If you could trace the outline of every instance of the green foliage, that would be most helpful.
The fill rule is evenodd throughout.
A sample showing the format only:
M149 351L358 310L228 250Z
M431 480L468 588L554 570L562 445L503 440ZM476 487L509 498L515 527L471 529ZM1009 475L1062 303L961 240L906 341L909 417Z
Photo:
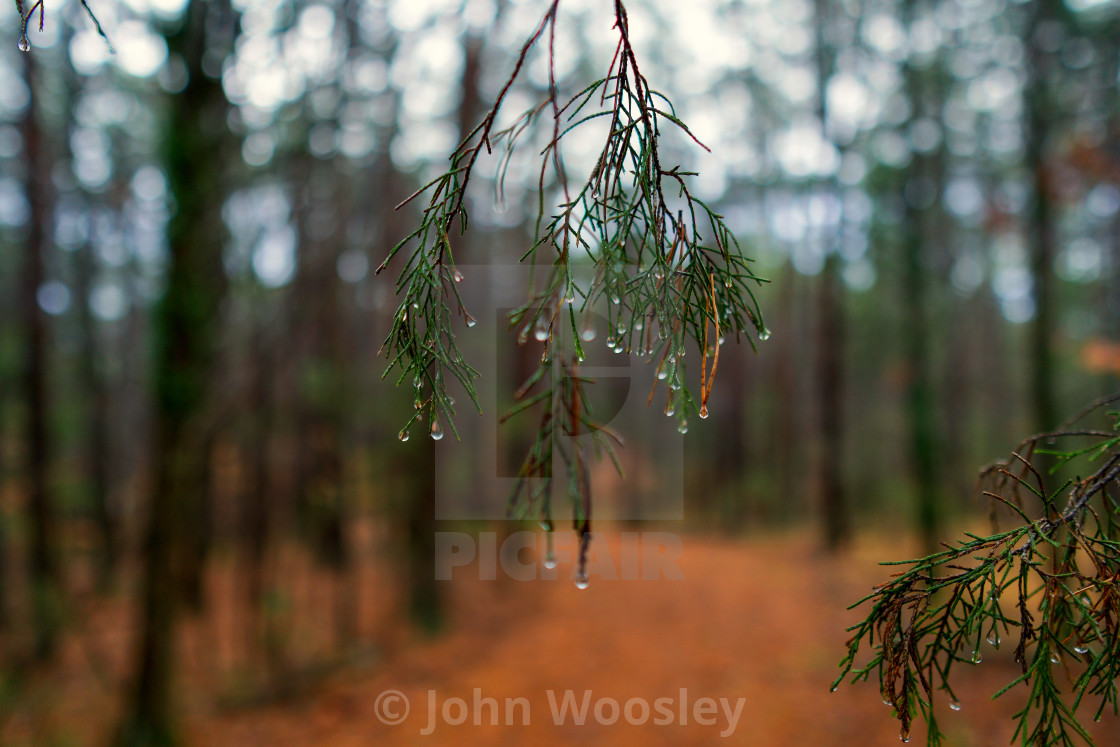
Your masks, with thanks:
M983 536L968 534L955 545L921 559L892 564L909 566L855 605L871 604L867 619L854 627L834 690L846 676L857 682L877 673L882 697L895 708L903 740L908 741L912 721L917 715L927 722L930 746L942 743L933 707L935 692L941 691L959 708L949 680L956 663L980 663L984 645L997 647L1017 637L1014 653L1022 674L997 693L997 697L1018 686L1028 689L1028 703L1017 715L1016 737L1025 745L1069 745L1093 741L1078 719L1084 702L1098 721L1106 708L1120 713L1120 495L1120 413L1107 412L1112 427L1098 429L1076 425L1119 400L1118 394L1094 403L1056 432L1037 434L1023 442L1008 459L985 468L981 477L982 494L993 502L993 533ZM1002 506L1022 522L1010 529L998 530L996 516ZM1089 472L1050 488L1046 479L1075 468ZM1035 466L1041 455L1058 463L1046 476ZM872 648L871 660L859 667L855 662L862 647ZM1060 450L1049 446L1060 441L1077 445Z
M477 405L473 382L479 373L461 357L452 324L455 315L474 326L457 289L462 276L455 267L451 236L457 220L461 232L467 230L466 189L482 149L504 148L497 183L500 192L510 156L527 133L546 127L552 129L541 159L537 189L536 238L520 261L549 270L542 286L529 285L527 302L509 315L520 345L532 337L543 345L541 366L517 393L518 403L506 417L535 408L541 410L537 436L518 473L521 481L510 502L514 515L539 514L542 526L551 527L549 496L553 448L558 434L572 437L591 432L598 447L610 452L616 438L592 418L583 392L587 380L578 373L585 354L581 344L595 337L590 318L596 306L606 306L610 348L657 361L657 380L666 386L666 412L677 416L683 434L690 413L705 417L721 344L728 336L768 337L751 286L759 281L722 217L690 192L688 178L695 174L663 165L659 137L673 129L703 148L676 113L668 98L652 89L640 71L622 1L614 4L618 44L607 74L563 101L554 74L554 34L559 0L554 0L520 53L514 69L489 113L451 155L449 169L405 201L430 193L418 227L392 250L379 271L408 244L416 242L398 278L397 291L403 297L383 349L390 358L388 371L399 370L398 384L411 377L416 388L415 412L400 434L405 439L410 425L427 417L434 437L441 437L444 419L455 432L453 403L445 388L449 376L461 382ZM504 130L493 129L500 109L532 47L547 34L550 77L547 97ZM561 149L565 136L599 119L610 125L593 170L578 186L569 179ZM568 472L568 490L581 536L589 532L590 500L585 456L576 442L559 450ZM694 393L686 379L684 361L689 340L700 349L700 389Z

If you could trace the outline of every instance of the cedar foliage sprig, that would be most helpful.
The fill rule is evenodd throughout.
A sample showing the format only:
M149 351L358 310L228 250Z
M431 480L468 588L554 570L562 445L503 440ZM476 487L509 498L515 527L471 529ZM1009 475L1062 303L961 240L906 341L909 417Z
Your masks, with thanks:
M41 33L45 28L46 0L34 0L26 10L24 6L25 0L15 0L17 12L20 18L20 37L18 43L19 51L28 52L32 48L27 33L31 18L38 12L38 29ZM97 33L105 42L109 49L110 53L115 53L112 43L96 15L86 0L78 0L93 24Z
M582 345L594 339L592 316L596 306L605 306L609 332L606 344L616 352L643 356L657 363L656 384L666 385L666 413L676 415L683 434L690 412L707 418L707 406L724 338L768 338L752 288L758 279L722 217L689 189L690 172L664 165L660 138L666 129L707 150L678 117L669 99L652 88L642 73L631 41L628 14L621 0L614 1L614 26L619 39L606 75L569 97L562 97L555 74L555 38L559 0L552 0L485 118L451 154L449 168L402 203L428 195L418 227L392 249L379 271L408 244L415 244L397 281L401 302L382 350L391 357L387 373L399 370L398 384L411 376L417 384L416 411L405 427L423 417L454 425L446 391L447 371L462 383L473 399L476 373L455 348L452 316L474 322L457 292L452 235L467 230L466 189L482 152L501 147L496 184L500 197L512 153L532 132L545 134L537 185L535 238L520 261L548 270L540 286L529 284L527 302L509 315L520 345L533 339L543 345L541 366L517 392L515 405L506 418L535 408L541 411L537 436L520 469L518 485L510 500L511 516L539 515L542 526L551 528L551 461L558 434L572 441L558 450L568 472L568 492L581 542L581 574L590 524L590 497L585 454L575 437L590 434L597 449L611 454L620 439L591 418L584 390L589 381L578 372L586 356ZM547 38L548 96L504 129L494 129L498 113L534 46ZM601 121L609 126L595 166L581 183L570 182L562 152L563 140L575 130ZM685 375L684 359L690 339L700 350L700 388L693 392ZM584 279L580 270L590 265L592 280Z
M1096 401L1056 431L1028 437L1006 460L992 464L981 473L981 493L993 503L991 535L966 534L963 540L927 557L890 564L908 566L854 605L871 604L867 618L848 630L853 633L833 690L847 677L855 683L877 673L883 700L893 706L904 741L908 741L913 719L919 716L928 724L928 745L941 745L942 739L933 705L936 691L944 692L953 708L960 708L949 679L956 663L980 663L984 645L998 647L1006 640L1015 640L1014 655L1022 673L992 697L1021 686L1028 691L1027 703L1016 715L1015 737L1024 745L1070 745L1093 740L1079 720L1079 708L1091 702L1091 716L1098 721L1106 709L1120 714L1120 415L1104 408L1120 399L1119 394ZM1056 470L1075 467L1086 470L1089 477L1069 479L1056 488L1047 484ZM998 530L995 511L1003 506L1022 522L1012 529ZM1111 419L1110 428L1079 426L1090 417ZM871 648L871 660L858 667L855 661L862 647ZM1036 466L1041 455L1057 464L1045 474Z

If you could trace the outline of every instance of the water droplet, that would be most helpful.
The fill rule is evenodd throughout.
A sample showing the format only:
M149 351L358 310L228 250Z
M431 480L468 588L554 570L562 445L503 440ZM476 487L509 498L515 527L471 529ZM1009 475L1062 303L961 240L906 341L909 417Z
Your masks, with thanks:
M477 320L472 316L468 314L466 318L466 325L469 327L473 327L477 325Z
M668 372L663 368L658 370L657 375L657 380L663 380L667 378Z
M623 352L624 348L621 342L619 342L613 349L614 353L618 354Z
M882 703L887 706L892 706L893 708L893 704L890 699L884 697L883 699L882 697Z
M758 331L758 339L761 341L765 341L771 338L771 332L765 327L764 327Z
M21 52L29 52L31 48L30 42L25 33L20 38L18 42L17 47Z
M665 409L665 415L670 417L674 415L676 411L675 407L672 403L668 403Z
M729 289L733 287L733 281L729 278L725 280L725 287Z
M423 408L423 402L421 398L417 397L414 401L414 409L419 410Z
M950 702L949 706L951 710L956 711L960 711L962 707L960 703L954 700L955 701Z
M616 293L611 293L611 300L612 304L617 305L621 304L621 297Z
M702 405L698 416L702 419L706 419L709 417L709 413L706 404Z
M1079 645L1074 647L1074 651L1079 654L1085 654L1089 652L1089 648L1083 645Z
M443 431L440 424L438 420L432 421L431 432L431 438L437 441L442 439L444 435Z
M538 341L542 342L548 339L549 332L546 326L539 324L534 331L534 338Z
M978 649L972 653L971 660L973 664L979 664L982 660L982 655Z
M418 302L413 302L412 304L412 308L415 309L419 309L419 305Z
M401 442L405 442L409 440L410 435L407 430L401 430L398 434L398 438Z
M606 346L611 349L615 348L616 343L615 339L613 337L609 337L606 341Z
M678 431L682 434L686 434L688 431L688 422L683 419L678 427Z
M634 324L634 328L639 331L640 331L644 328L644 324L642 318L638 318Z
M910 741L910 736L908 735L900 735L900 740L904 743L909 743Z
M620 321L617 327L617 334L622 337L626 331L626 325Z
M595 340L597 334L595 329L589 322L581 332L581 340L588 342Z
M993 632L987 639L987 642L991 645L995 647L999 646L1001 641L1000 640L999 635Z
M416 389L420 389L422 385L422 381L420 376L418 373L414 378L414 386Z
M1060 657L1056 654L1051 654L1049 658L1052 665L1057 665L1061 663Z
M678 390L682 387L679 379L674 378L670 384L670 389L674 391Z
M838 684L835 684L831 686L830 691L834 693L838 690Z
M588 578L586 574L581 572L577 577L575 581L576 587L581 590L589 588L589 583Z
M726 340L725 336L721 335L722 336L719 336L717 341L719 346L720 344L721 346L725 344Z
M552 524L550 520L545 518L539 520L539 525L541 529L546 532L552 532Z
M452 278L454 282L459 283L463 281L463 275L457 268L452 270Z
M543 566L547 569L555 569L558 564L557 560L554 554L550 550L546 555L543 562Z

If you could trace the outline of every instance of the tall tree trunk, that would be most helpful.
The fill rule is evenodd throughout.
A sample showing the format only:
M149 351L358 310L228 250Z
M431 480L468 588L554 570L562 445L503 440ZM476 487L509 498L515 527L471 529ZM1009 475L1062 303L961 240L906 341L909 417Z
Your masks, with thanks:
M839 275L839 257L830 252L821 275L818 300L818 361L817 382L820 411L820 452L819 465L825 548L830 551L839 550L849 542L851 531L843 478L844 433L843 414L843 357L845 326L842 299L842 281Z
M776 504L765 509L769 515L778 514L778 507L789 506L796 496L803 495L803 486L799 478L801 461L798 453L802 435L800 414L802 399L798 396L800 331L798 327L798 292L801 279L788 261L777 280L777 297L774 303L776 317L785 321L786 326L775 335L769 363L769 388L774 394L774 400L768 408L770 426L760 438L767 445L766 450L775 475L778 499Z
M1054 20L1060 11L1056 0L1033 0L1026 32L1027 46L1027 79L1023 87L1027 115L1025 164L1030 173L1033 187L1026 230L1034 290L1035 314L1030 335L1030 388L1034 427L1038 431L1052 429L1059 424L1060 417L1055 391L1055 372L1053 342L1055 328L1054 265L1056 246L1056 226L1053 212L1052 195L1053 187L1046 161L1053 102L1049 89L1049 72L1053 64L1052 57L1038 47L1037 36L1041 26Z
M30 573L34 622L34 657L41 660L51 657L55 650L61 622L61 583L59 563L56 554L56 519L51 500L49 482L47 364L48 342L46 320L38 304L37 293L44 281L44 262L51 218L50 189L51 164L44 141L38 108L40 90L36 54L20 54L24 67L24 79L31 93L31 99L20 125L25 155L25 182L30 211L21 287L21 307L25 336L25 366L23 372L23 387L27 405L26 431L25 435L27 500L31 526Z
M820 279L817 313L818 343L817 384L820 436L818 469L825 547L834 553L849 541L850 529L843 474L844 439L843 402L843 357L845 329L843 291L837 242L833 235L823 236L825 260ZM817 114L823 138L830 140L828 133L827 87L835 66L835 47L828 38L828 15L829 3L825 0L815 0L815 31L818 74L817 97ZM824 194L839 198L834 178L823 181Z
M170 52L183 58L189 72L189 84L171 102L164 131L163 151L169 189L177 208L168 225L168 262L165 293L156 308L154 321L155 439L154 486L144 538L144 568L141 588L140 631L132 695L117 742L126 745L166 745L175 743L173 688L176 623L188 568L199 560L192 558L205 463L206 424L205 405L214 350L219 308L226 287L221 259L224 233L220 216L222 189L218 169L228 137L226 126L227 104L220 82L203 72L203 56L214 49L207 44L207 28L234 28L236 24L227 2L191 1L186 8L179 27L167 36Z
M246 646L251 656L260 650L258 643L263 644L264 662L267 677L275 682L283 667L283 658L275 617L267 602L270 581L266 561L272 530L271 440L274 414L272 393L273 351L264 329L265 321L256 320L257 327L248 346L253 353L251 387L247 399L250 410L246 415L249 421L250 442L246 447L251 472L242 521L246 580Z
M77 308L82 334L82 343L79 366L86 402L88 422L85 438L85 453L89 471L90 502L101 545L98 569L100 586L106 590L110 584L117 564L118 555L116 522L110 504L109 446L111 437L108 426L108 393L98 368L99 353L97 324L90 309L89 299L95 269L94 248L86 244L78 252L74 303Z
M4 415L7 407L8 377L4 367L0 365L0 669L6 665L8 652L6 649L10 631L9 586L11 582L8 529L10 518L8 512L8 471L7 434ZM0 337L6 331L0 326Z
M93 282L98 269L95 248L87 241L79 247L75 257L74 307L77 313L81 335L78 368L87 420L83 448L89 489L88 498L100 543L97 571L100 588L104 591L109 588L117 563L118 555L116 522L110 503L110 468L112 435L109 428L109 401L108 388L99 369L99 359L102 354L98 342L98 325L91 310L90 301ZM73 103L78 100L82 84L69 56L65 54L61 69L68 101L63 130L68 136L74 126ZM61 46L68 49L74 34L74 27L69 23L63 23Z
M923 547L928 551L935 549L940 537L942 514L940 504L940 453L935 405L935 383L931 368L931 336L929 318L929 288L926 258L935 247L934 237L938 234L936 214L944 180L939 156L915 153L903 190L907 197L903 251L902 305L905 310L903 336L903 351L907 374L906 400L909 434L909 456L911 475L916 493L916 525ZM904 66L905 84L913 115L921 116L927 111L940 112L936 67L918 68L909 59ZM917 0L910 0L905 4L906 28L912 26ZM932 190L934 195L927 205L921 190Z

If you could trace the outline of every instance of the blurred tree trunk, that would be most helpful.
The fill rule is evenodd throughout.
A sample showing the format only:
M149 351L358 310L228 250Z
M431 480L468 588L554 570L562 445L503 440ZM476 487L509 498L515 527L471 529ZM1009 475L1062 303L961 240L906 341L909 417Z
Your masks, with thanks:
M109 412L108 388L99 369L99 359L102 354L98 342L98 325L90 306L92 286L97 272L96 250L87 239L75 253L75 276L73 304L78 316L81 342L78 359L78 372L82 387L87 424L83 438L84 457L88 472L88 497L100 543L100 551L97 563L98 585L105 592L111 584L118 560L117 529L110 503L110 447L112 436L108 428ZM68 136L74 126L74 105L80 93L82 84L69 56L65 54L61 67L68 102L62 130ZM74 34L74 27L70 22L62 24L61 47L68 49Z
M304 199L298 222L301 249L297 290L292 300L302 305L313 299L310 313L304 313L300 333L303 355L297 418L305 447L300 458L297 497L300 521L309 533L306 537L318 563L335 573L335 629L339 644L346 645L355 628L347 586L351 568L347 499L343 472L347 409L347 358L344 347L346 321L340 309L342 287L337 272L337 260L346 247L346 227L350 220L345 189L334 164L304 158L298 167L306 172ZM329 236L317 236L315 227L329 216L331 224L342 227L331 232Z
M769 388L776 394L768 409L772 426L760 437L767 445L768 460L775 472L778 501L776 505L768 508L768 513L777 514L780 507L789 507L795 496L803 495L799 474L800 413L802 400L798 395L800 341L802 337L797 326L799 305L797 295L801 279L790 262L786 262L777 281L777 298L774 305L774 317L786 321L786 327L776 331L770 353Z
M28 228L21 282L21 313L25 337L25 362L23 372L23 388L27 406L25 431L27 501L31 533L29 572L31 585L34 633L33 656L41 661L54 654L61 625L61 574L57 553L57 532L55 512L51 500L49 481L47 365L48 345L46 319L38 304L37 294L44 281L44 262L50 236L49 227L52 216L50 175L52 169L38 112L40 89L36 54L22 54L24 80L32 95L20 124L25 156L25 181L29 212Z
M276 362L262 320L257 320L247 346L252 359L249 392L246 398L249 442L245 447L251 476L243 510L242 530L246 578L245 595L246 648L251 657L263 647L265 675L272 680L283 675L283 654L275 612L268 600L271 588L266 561L272 533L272 485L271 438L274 427L274 399L272 393L272 376ZM262 308L265 304L258 297L256 305Z
M10 518L8 512L8 463L6 418L7 399L6 395L9 390L9 382L5 366L0 361L0 669L7 664L9 634L10 630L9 585L11 583L8 528ZM0 336L4 336L5 330L0 326Z
M95 269L94 248L87 243L78 251L74 302L77 309L81 328L80 375L83 385L89 419L85 436L85 450L89 473L90 500L101 544L98 568L100 587L106 590L111 583L118 557L115 519L110 506L109 446L111 437L108 427L108 393L98 368L99 349L97 324L91 311L89 300Z
M1033 285L1035 313L1030 336L1030 389L1035 431L1044 431L1056 427L1060 421L1055 391L1055 365L1053 345L1055 329L1054 264L1056 248L1056 226L1053 212L1052 193L1054 188L1047 162L1047 147L1055 103L1050 92L1050 72L1054 62L1051 55L1041 49L1039 35L1046 32L1045 25L1054 21L1061 12L1061 3L1057 0L1033 0L1026 29L1027 77L1023 87L1027 117L1025 163L1032 179L1032 194L1027 210L1026 234Z
M754 463L748 450L749 445L746 436L746 397L751 388L748 362L744 360L744 350L730 342L723 347L720 359L722 406L712 408L712 434L717 439L713 449L712 468L705 470L704 481L709 483L701 493L719 502L714 506L703 506L709 511L714 507L720 528L733 533L743 528L749 515L744 479L744 464ZM641 496L636 493L631 499L635 505L635 511L630 515L639 516Z
M821 274L818 301L818 364L817 379L820 413L820 459L818 467L824 525L824 543L827 550L837 551L850 542L850 526L843 478L844 434L843 411L843 377L844 321L842 281L839 275L840 258L834 253L829 253Z
M939 504L940 484L940 457L935 396L936 389L931 364L931 336L929 316L929 269L927 258L936 247L941 193L943 189L943 147L934 154L915 153L904 185L905 207L903 250L902 305L905 310L903 334L903 351L907 374L906 403L909 433L909 462L917 500L917 529L925 551L934 551L940 539L942 512ZM942 98L936 60L925 67L917 67L911 58L904 65L905 85L913 117L927 116L939 122ZM917 0L908 0L905 6L906 29L912 26Z
M204 56L217 50L208 44L206 28L235 29L236 21L227 2L189 2L178 27L167 35L169 52L182 58L190 78L183 91L170 99L164 132L163 153L169 189L176 208L168 226L168 260L165 291L154 312L154 362L155 404L154 485L144 537L139 640L132 694L117 741L126 745L174 745L173 693L176 622L186 580L197 571L202 559L194 557L200 520L200 495L205 483L206 407L220 305L226 288L222 260L224 230L220 216L223 193L221 178L229 135L226 123L227 103L219 80L204 72Z
M400 462L403 474L407 475L410 489L401 506L405 545L405 558L408 580L408 608L414 623L427 632L436 632L443 626L445 613L441 590L435 578L436 487L436 443L429 437L424 423L418 422L414 428L415 436L399 447L404 453ZM457 117L460 139L472 130L482 116L484 105L481 100L480 86L482 40L475 33L467 31L464 38L464 66L461 81L461 97ZM388 243L396 242L396 236L406 234L399 213L388 216L387 225L393 227ZM464 263L470 255L469 243L461 239L456 260ZM407 189L399 189L391 194L404 195Z
M940 396L944 413L941 458L947 478L943 481L952 496L954 505L965 509L973 501L972 488L975 483L975 468L970 451L971 439L971 415L977 410L972 386L974 379L974 363L979 357L974 330L979 324L980 310L976 298L964 299L958 297L953 299L953 308L945 313L945 327L952 342L945 351Z
M818 470L825 548L832 553L840 549L850 541L850 524L844 486L843 467L845 433L843 415L845 312L837 234L823 237L825 258L820 280L817 309L818 353L816 374L820 435ZM828 37L830 26L828 16L830 4L825 0L815 0L815 32L817 67L817 115L823 138L831 142L828 132L827 88L835 66L836 47ZM823 181L824 194L839 198L834 177Z

